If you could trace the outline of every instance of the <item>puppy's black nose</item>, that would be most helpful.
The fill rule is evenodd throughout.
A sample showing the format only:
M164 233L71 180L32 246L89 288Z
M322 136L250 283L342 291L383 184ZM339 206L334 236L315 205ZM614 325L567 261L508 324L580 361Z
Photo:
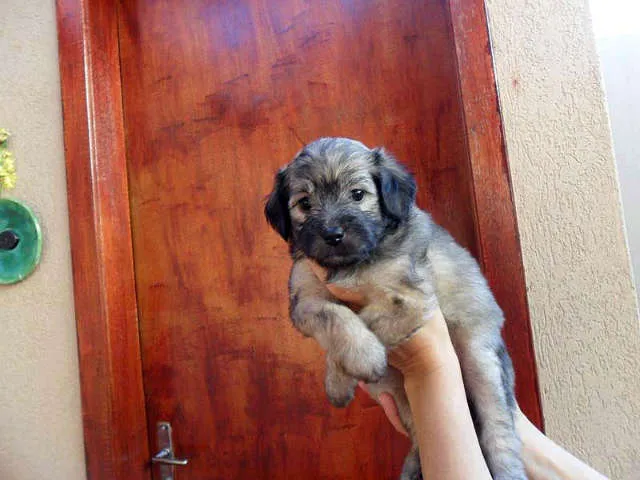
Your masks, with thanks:
M322 236L326 243L331 246L335 246L341 243L344 236L344 230L340 227L330 227L325 229Z

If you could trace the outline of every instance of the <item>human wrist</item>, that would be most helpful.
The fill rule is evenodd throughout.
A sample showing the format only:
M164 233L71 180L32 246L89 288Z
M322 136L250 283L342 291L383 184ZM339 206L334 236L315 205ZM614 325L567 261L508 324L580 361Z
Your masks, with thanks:
M428 379L437 377L443 374L449 376L456 372L460 372L460 367L458 358L452 345L440 345L426 355L415 357L401 369L404 379L405 388L424 385Z
M415 377L419 379L438 370L443 369L459 368L459 363L442 313L438 309L427 321L424 325L407 340L393 349L389 354L389 362L401 372L407 381Z

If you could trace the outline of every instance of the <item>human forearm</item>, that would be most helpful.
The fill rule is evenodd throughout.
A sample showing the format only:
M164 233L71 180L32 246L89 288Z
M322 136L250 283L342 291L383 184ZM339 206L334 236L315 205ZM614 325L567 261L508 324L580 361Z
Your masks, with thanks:
M388 354L390 363L400 370L405 378L405 386L415 422L425 478L451 479L490 478L486 465L482 456L470 415L463 386L459 363L452 346L447 327L439 309L427 323L408 340ZM603 476L546 437L518 410L515 416L516 429L522 440L522 456L530 480L607 480ZM336 297L356 311L366 305L366 300L359 292L342 289L327 283L326 288ZM401 422L395 402L390 394L382 394L378 399L383 408L398 431L407 434ZM326 271L311 261L310 266L321 281L325 283Z
M421 359L411 352L411 348L403 347L402 352L408 354L404 359L392 358L397 362L401 362L405 376L405 388L414 419L416 439L418 441L423 474L424 478L437 478L442 480L491 479L490 474L480 448L467 403L459 362L446 332L439 332L440 326L436 326L429 333L420 338L410 340L423 354L427 351L428 358ZM434 341L441 333L447 337Z
M525 416L522 412L518 410L515 417L517 430L523 444L522 455L527 474L531 480L606 480L606 477L597 472L565 450L540 432Z

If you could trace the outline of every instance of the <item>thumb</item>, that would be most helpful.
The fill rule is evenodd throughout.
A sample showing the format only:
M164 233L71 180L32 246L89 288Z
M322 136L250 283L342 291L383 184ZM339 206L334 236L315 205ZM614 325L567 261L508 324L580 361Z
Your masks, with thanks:
M378 401L383 409L390 422L397 431L403 435L408 436L408 434L403 425L401 421L395 401L392 396L388 393L383 393L379 395Z
M377 401L379 403L393 427L400 433L408 437L408 434L404 427L400 418L396 403L392 395L386 392L383 392L378 396ZM371 395L363 381L357 382L361 388L371 396Z

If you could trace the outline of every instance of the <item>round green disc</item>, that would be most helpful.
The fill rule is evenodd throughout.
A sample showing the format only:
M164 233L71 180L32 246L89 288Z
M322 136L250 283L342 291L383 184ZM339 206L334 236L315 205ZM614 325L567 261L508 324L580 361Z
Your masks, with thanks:
M16 201L8 199L0 199L0 284L10 284L18 282L27 277L35 268L39 262L42 248L42 240L40 227L37 219L31 210L24 205Z

